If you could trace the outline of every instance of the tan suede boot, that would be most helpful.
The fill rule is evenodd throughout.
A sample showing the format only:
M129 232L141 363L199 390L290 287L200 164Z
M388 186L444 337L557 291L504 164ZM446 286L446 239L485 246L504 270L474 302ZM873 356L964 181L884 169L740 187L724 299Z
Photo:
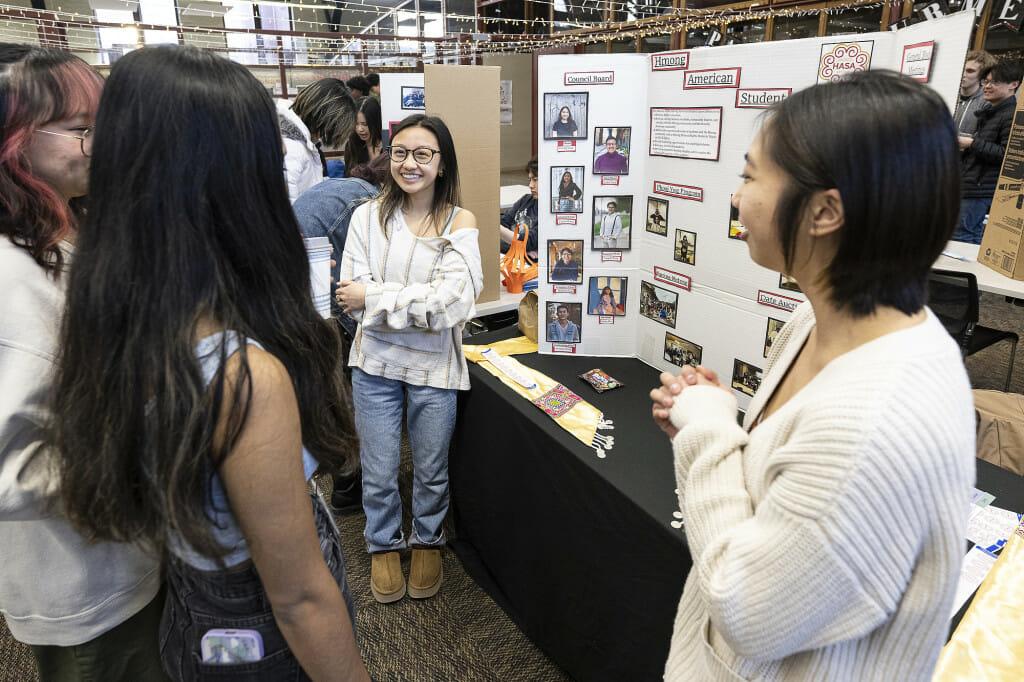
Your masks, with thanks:
M406 592L406 582L401 569L399 551L377 552L371 555L371 590L375 599L381 603L392 603L402 598Z
M442 582L442 565L440 553L440 549L434 548L413 548L408 587L409 595L414 598L423 599L434 596L438 591Z

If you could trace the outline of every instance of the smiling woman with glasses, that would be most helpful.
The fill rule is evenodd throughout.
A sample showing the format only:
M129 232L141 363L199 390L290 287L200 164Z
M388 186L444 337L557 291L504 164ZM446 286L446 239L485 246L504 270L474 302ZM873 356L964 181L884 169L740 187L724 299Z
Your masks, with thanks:
M463 326L474 316L475 300L483 287L476 216L460 207L458 167L451 133L440 118L421 115L408 116L396 128L389 148L390 174L379 198L358 207L353 214L342 260L337 302L359 323L349 360L363 474L363 506L366 513L365 539L371 555L371 592L380 603L399 601L407 592L399 551L407 546L398 483L403 410L406 406L414 472L412 496L413 522L407 544L413 547L407 591L414 598L429 598L438 592L442 581L441 549L445 542L442 524L448 509L448 448L454 425L457 391L469 389L469 377L461 343Z

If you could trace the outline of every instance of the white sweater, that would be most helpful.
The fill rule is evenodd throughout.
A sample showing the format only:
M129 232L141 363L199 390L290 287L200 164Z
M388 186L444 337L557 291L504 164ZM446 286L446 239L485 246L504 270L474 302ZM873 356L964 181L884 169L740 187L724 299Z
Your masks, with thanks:
M974 420L970 388L958 349L931 311L923 324L878 338L835 359L783 406L751 430L751 426L798 353L815 322L810 304L803 304L780 333L769 358L765 379L750 406L743 429L736 424L736 398L718 387L687 387L672 407L671 417L679 432L673 442L678 490L693 564L680 603L665 672L666 680L835 680L893 682L929 679L944 640L962 555L970 491L975 479Z
M42 433L48 414L48 393L53 376L59 326L64 304L64 288L46 275L25 250L12 244L8 237L0 235L0 380L0 609L14 638L29 644L71 646L89 641L127 620L153 599L161 583L157 558L122 543L89 543L65 521L51 513L45 499L57 486L47 470L47 452Z
M475 301L482 289L483 280L478 243L478 229L468 228L450 232L451 219L440 237L417 237L408 230L400 209L391 222L386 237L379 224L378 214L379 200L361 204L352 214L340 271L341 281L356 280L367 287L364 310L351 313L359 323L348 364L370 374L421 386L465 390L470 387L468 370L461 346L462 328L475 313Z

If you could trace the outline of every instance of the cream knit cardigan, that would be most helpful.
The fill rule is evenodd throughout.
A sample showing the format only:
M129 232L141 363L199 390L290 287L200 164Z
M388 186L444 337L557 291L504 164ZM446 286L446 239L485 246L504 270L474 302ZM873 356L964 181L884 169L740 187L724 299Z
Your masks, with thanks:
M679 432L673 442L679 498L693 564L679 605L665 676L666 680L836 680L892 682L929 679L947 632L949 614L962 556L970 491L975 479L974 420L970 388L958 349L930 311L924 323L871 341L833 360L795 396L755 428L750 428L816 323L809 304L803 304L780 334L769 357L764 382L750 405L743 429L737 425L735 396L716 387L689 387L676 400L670 415Z

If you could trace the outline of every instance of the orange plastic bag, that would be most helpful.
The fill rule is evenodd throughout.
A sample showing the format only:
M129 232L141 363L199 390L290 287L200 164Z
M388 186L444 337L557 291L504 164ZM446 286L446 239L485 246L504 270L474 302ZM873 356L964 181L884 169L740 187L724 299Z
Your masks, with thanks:
M526 244L529 234L529 226L521 223L516 226L515 232L516 236L512 241L506 254L501 257L501 266L502 282L509 293L522 293L524 282L537 277L538 265L529 258L526 252ZM518 239L520 224L525 228L522 240Z

